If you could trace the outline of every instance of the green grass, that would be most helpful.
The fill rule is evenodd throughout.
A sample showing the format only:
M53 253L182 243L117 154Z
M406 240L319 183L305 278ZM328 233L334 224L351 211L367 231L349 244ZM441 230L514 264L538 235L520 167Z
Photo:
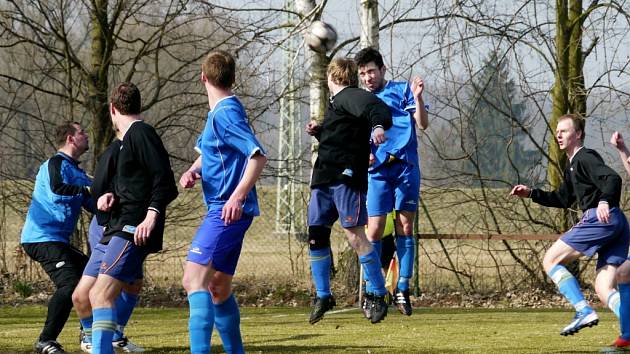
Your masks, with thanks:
M247 353L481 353L596 353L615 338L619 331L617 320L609 311L600 310L600 326L584 329L577 335L565 338L558 334L559 330L571 320L572 312L557 310L495 310L473 309L440 309L426 308L416 309L412 317L404 317L393 310L383 323L372 325L364 319L357 309L343 309L339 312L330 313L318 324L312 326L307 323L308 308L242 308L242 332ZM156 353L186 353L188 344L186 308L151 309L141 308L136 310L126 333L137 343ZM40 329L44 319L45 310L42 306L0 307L0 353L30 353L32 344ZM71 352L78 352L78 322L73 314L59 340ZM222 353L219 336L215 331L212 353Z

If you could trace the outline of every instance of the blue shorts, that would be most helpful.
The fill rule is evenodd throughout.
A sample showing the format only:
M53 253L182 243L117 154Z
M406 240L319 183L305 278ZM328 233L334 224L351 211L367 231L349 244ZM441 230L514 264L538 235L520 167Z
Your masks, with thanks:
M99 244L101 239L102 239L104 230L104 227L98 224L96 216L94 216L91 221L89 226L88 233L88 242L89 246L92 251L92 253L95 246L95 245Z
M369 172L368 177L367 210L369 216L383 216L393 210L400 211L416 211L418 206L421 174L418 165L412 165L400 160L385 164L376 169Z
M143 263L149 253L146 247L139 247L132 242L115 235L114 235L109 242L102 257L99 273L107 275L126 283L131 283L137 279L142 278L142 271Z
M90 257L88 262L83 272L83 275L96 278L100 272L101 263L103 258L106 253L108 245L98 243L92 248ZM141 267L135 279L143 279L143 271Z
M311 192L311 196L308 208L308 226L332 226L339 217L342 227L347 228L366 225L367 221L367 213L365 205L365 194L340 183L314 187Z
M253 216L243 215L239 220L228 225L227 226L221 218L221 210L208 212L197 232L188 251L187 260L188 261L202 265L206 265L212 262L212 267L216 270L230 275L234 275L242 247L244 237L253 220Z
M608 264L617 266L623 263L626 259L628 255L628 249L630 242L630 232L627 219L621 210L616 207L610 208L610 217L609 222L605 224L601 223L597 220L596 208L592 208L585 211L580 222L564 234L560 239L577 251L589 257L597 253L598 257L596 269L598 269Z

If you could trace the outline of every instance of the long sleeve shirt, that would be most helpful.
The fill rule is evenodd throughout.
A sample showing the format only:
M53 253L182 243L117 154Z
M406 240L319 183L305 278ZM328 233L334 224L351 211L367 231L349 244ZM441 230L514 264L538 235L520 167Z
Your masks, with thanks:
M319 140L319 147L318 156L314 166L311 187L337 182L342 182L353 188L363 191L367 191L367 174L369 162L371 132L375 127L380 126L384 129L389 129L392 125L392 115L387 105L373 94L355 87L346 87L331 98L323 121L318 134L314 137Z
M584 148L577 151L564 171L564 180L557 190L549 192L538 189L533 189L531 195L532 201L545 206L561 208L569 208L576 200L579 208L584 211L591 208L596 208L601 201L607 202L610 208L619 206L622 182L620 177L616 172L606 165L600 155L595 150Z
M160 213L155 227L151 233L147 246L150 252L161 251L164 226L166 206L177 197L178 193L168 154L160 138L154 128L141 121L136 121L129 127L122 141L122 145L119 151L115 179L115 194L117 201L112 209L110 227L105 232L102 243L107 243L113 234L132 241L134 235L121 231L125 225L137 226L145 219L149 208L153 208Z

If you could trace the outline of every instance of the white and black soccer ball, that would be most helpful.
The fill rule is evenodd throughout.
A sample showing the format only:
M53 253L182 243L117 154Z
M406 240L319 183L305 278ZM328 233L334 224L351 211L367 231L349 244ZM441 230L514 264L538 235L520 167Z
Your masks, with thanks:
M322 21L313 21L309 29L305 36L305 40L310 49L317 52L321 53L325 53L330 50L334 48L337 40L337 32L331 25L326 23Z

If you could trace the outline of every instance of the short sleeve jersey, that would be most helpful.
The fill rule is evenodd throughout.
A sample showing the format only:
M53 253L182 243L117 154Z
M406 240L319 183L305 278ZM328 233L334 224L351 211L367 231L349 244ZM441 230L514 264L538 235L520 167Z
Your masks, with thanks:
M262 146L256 138L247 120L247 116L244 108L240 101L234 96L229 96L219 101L208 114L206 125L201 135L197 141L197 148L202 154L202 186L205 200L209 211L221 210L235 189L242 177L249 159L258 152L264 154ZM242 211L247 215L256 216L260 215L255 186L247 195Z
M393 125L389 130L385 131L386 141L377 147L372 144L372 151L376 160L370 169L374 169L387 161L390 155L403 160L412 165L418 165L418 150L415 122L413 115L416 110L414 98L409 83L405 81L388 81L383 89L373 93L385 103L391 109Z

